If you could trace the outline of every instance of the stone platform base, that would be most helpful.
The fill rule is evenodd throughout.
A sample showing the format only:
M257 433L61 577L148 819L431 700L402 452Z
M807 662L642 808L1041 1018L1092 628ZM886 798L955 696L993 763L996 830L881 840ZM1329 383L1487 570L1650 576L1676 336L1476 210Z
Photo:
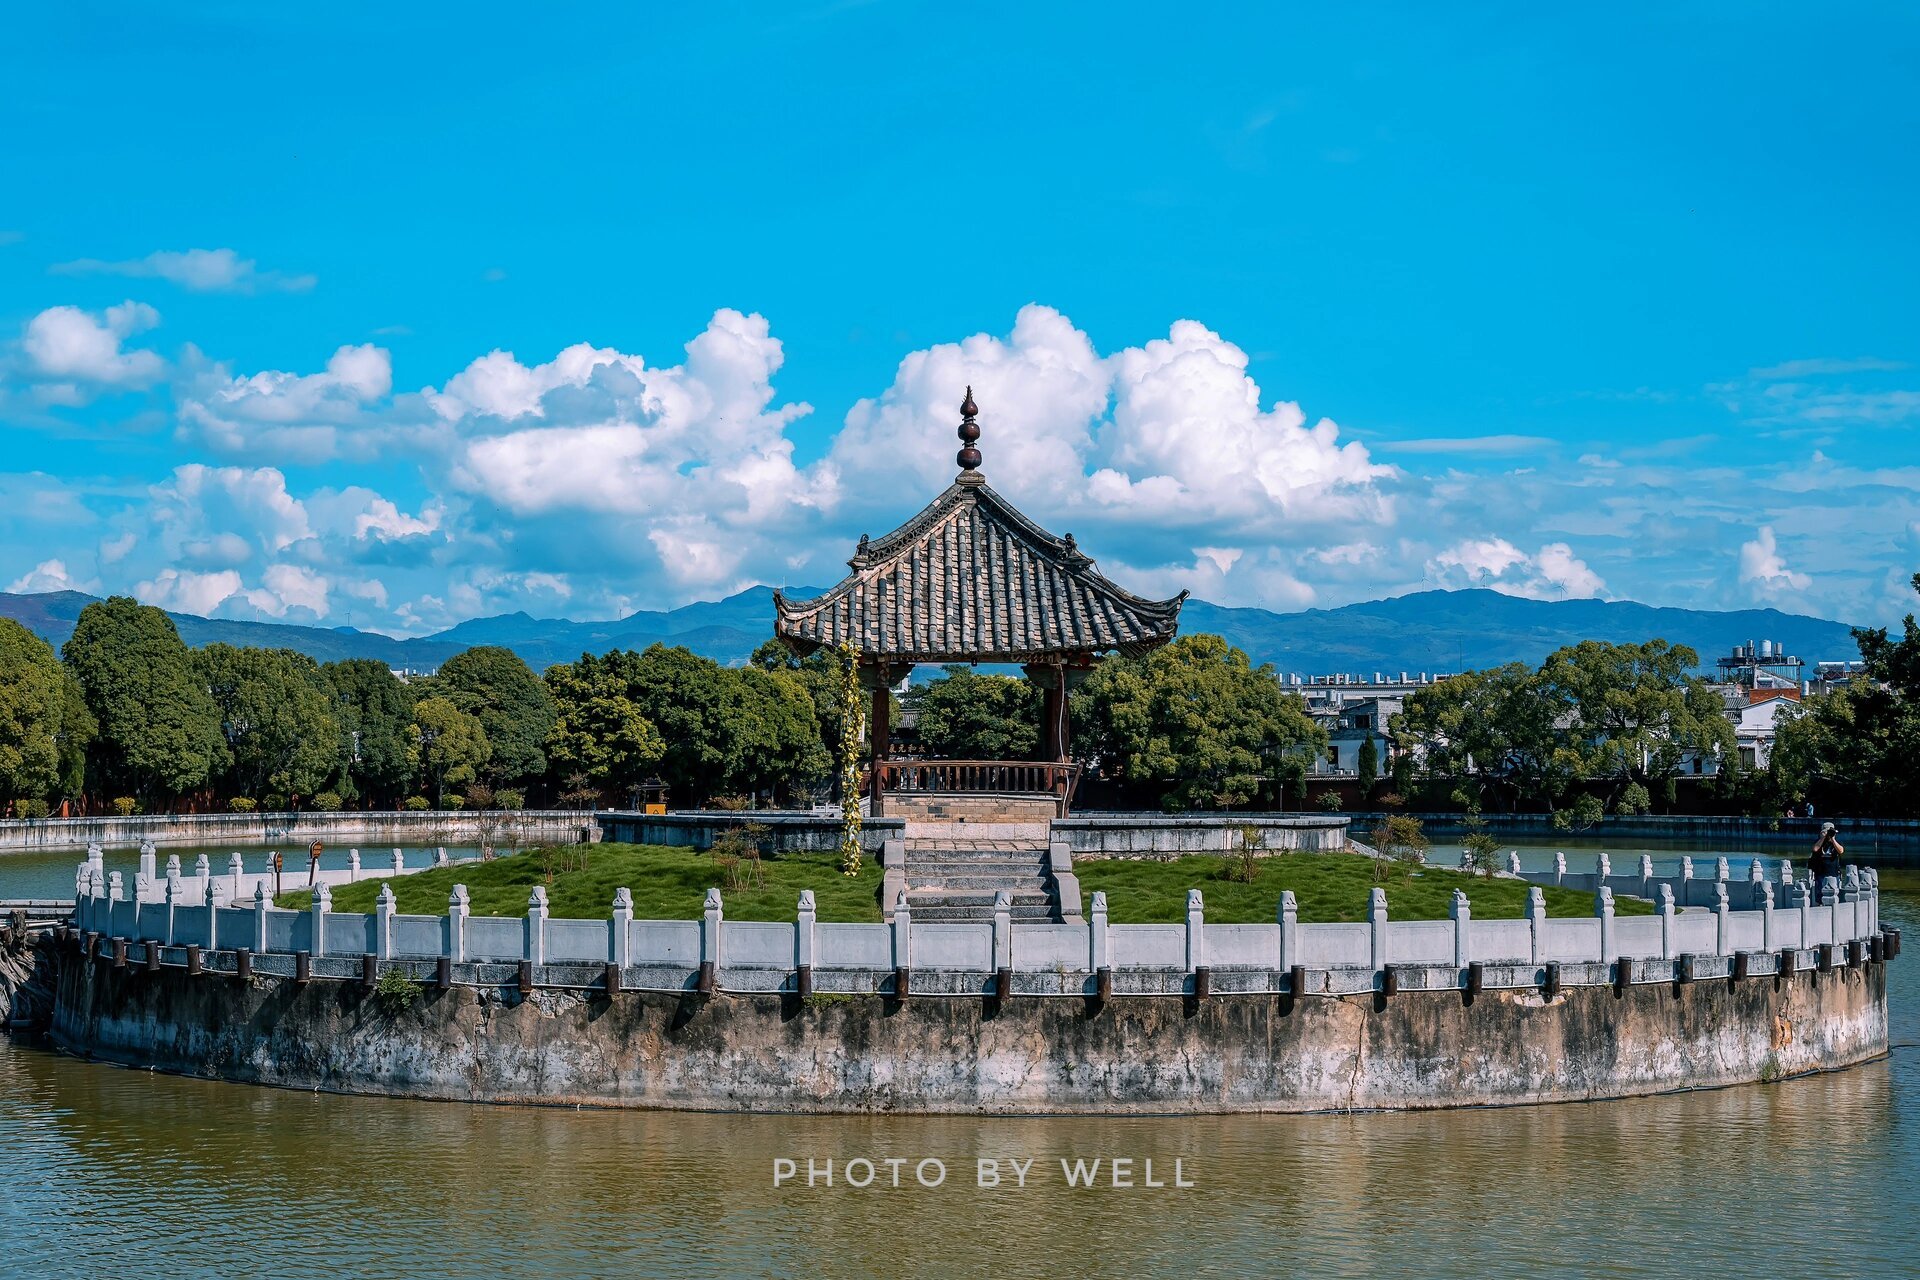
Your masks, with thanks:
M1887 1052L1885 964L1774 978L1562 988L1549 999L1540 990L1418 991L1348 995L1260 995L1084 997L880 996L713 995L476 987L429 988L392 1008L359 982L317 977L303 986L279 977L149 972L71 958L62 965L52 1035L68 1052L169 1072L291 1087L465 1101L782 1112L1081 1113L1281 1112L1426 1108L1608 1098L1773 1079L1859 1063Z
M915 793L887 793L882 803L885 818L904 820L908 823L960 823L1049 825L1059 812L1058 801L1050 796L1025 794L919 792Z

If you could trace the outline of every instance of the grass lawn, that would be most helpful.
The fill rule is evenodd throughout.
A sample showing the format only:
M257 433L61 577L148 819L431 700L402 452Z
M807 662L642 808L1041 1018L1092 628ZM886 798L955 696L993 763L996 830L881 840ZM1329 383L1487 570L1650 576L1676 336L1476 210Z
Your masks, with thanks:
M1388 865L1385 882L1376 881L1375 860L1360 855L1296 853L1262 858L1253 884L1229 879L1230 858L1199 855L1168 861L1076 859L1074 866L1090 911L1091 892L1106 891L1110 921L1117 923L1183 923L1186 891L1193 887L1202 890L1207 921L1218 923L1272 923L1282 890L1295 892L1300 922L1364 921L1370 890L1379 882L1386 890L1390 918L1405 920L1447 919L1453 889L1466 890L1475 918L1523 917L1530 884L1513 879L1488 879L1442 868ZM1591 916L1594 910L1591 893L1548 887L1544 888L1549 916ZM1616 897L1618 915L1651 914L1651 903Z
M473 915L524 916L532 887L545 883L553 917L610 919L615 889L630 888L636 919L698 919L708 887L722 887L726 918L751 921L794 920L799 890L815 891L818 919L824 922L880 922L878 899L881 871L873 858L864 859L860 875L850 878L839 873L839 852L789 855L761 861L763 888L726 891L722 872L709 854L688 849L619 844L527 850L517 855L334 887L333 909L345 912L370 912L383 884L392 883L400 914L444 914L453 885L467 885ZM310 905L307 889L281 893L276 905L304 909Z

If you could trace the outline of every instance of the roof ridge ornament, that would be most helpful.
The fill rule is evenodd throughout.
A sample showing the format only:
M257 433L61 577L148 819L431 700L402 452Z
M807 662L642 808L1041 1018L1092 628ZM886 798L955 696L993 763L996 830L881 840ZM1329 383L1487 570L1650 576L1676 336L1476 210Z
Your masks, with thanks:
M984 484L984 477L979 470L983 457L977 445L981 432L976 420L978 410L969 384L961 409L963 417L957 433L963 447L956 453L956 462L962 469L955 482L969 487Z

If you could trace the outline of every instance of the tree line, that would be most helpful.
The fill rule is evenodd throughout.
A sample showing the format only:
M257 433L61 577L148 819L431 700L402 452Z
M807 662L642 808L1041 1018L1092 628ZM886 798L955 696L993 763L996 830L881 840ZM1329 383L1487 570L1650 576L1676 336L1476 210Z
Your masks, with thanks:
M1780 704L1772 748L1763 766L1742 761L1732 721L1717 689L1694 673L1699 656L1690 648L1655 639L1640 645L1588 641L1558 650L1535 669L1518 662L1450 677L1413 693L1389 729L1394 753L1381 786L1420 806L1549 811L1575 826L1590 825L1606 812L1642 812L1676 805L1680 783L1702 762L1690 807L1768 817L1812 802L1829 812L1908 817L1920 811L1920 627L1909 614L1897 639L1885 628L1853 630L1866 671L1838 688Z
M588 804L618 798L657 775L687 804L736 793L784 799L796 787L829 772L815 702L801 676L784 670L730 669L676 647L587 657L537 674L508 649L487 645L455 654L431 677L403 678L371 658L320 663L295 651L218 645L189 649L164 611L118 597L88 605L60 652L10 619L0 621L0 800L14 816L44 816L65 806L86 811L235 810L294 808L520 806L528 802Z
M1814 801L1827 811L1879 816L1912 816L1920 812L1920 624L1908 613L1896 638L1886 627L1854 630L1866 675L1804 702L1779 729L1765 785L1752 799L1757 812L1767 812L1777 799ZM1920 594L1920 572L1910 579L1911 589Z
M118 597L88 605L59 653L23 626L0 619L0 800L14 816L42 816L66 806L84 812L624 803L644 784L663 783L675 805L789 803L834 799L842 675L839 656L824 652L800 659L775 639L762 644L746 665L733 669L675 646L585 656L537 674L507 648L481 646L451 657L434 676L403 678L370 658L321 663L291 650L214 645L190 650L164 611ZM1187 636L1144 658L1106 660L1071 697L1076 756L1100 777L1152 805L1191 809L1277 802L1324 746L1324 735L1274 673L1214 636ZM1033 758L1039 746L1040 694L1027 680L954 667L910 692L926 752L956 758Z
M1517 662L1454 675L1414 691L1389 727L1394 750L1389 776L1396 793L1466 809L1578 811L1585 826L1606 810L1646 812L1657 799L1671 805L1682 764L1712 761L1719 778L1731 778L1740 768L1735 731L1719 692L1693 672L1700 660L1692 648L1658 639L1636 644L1587 641L1554 651L1536 668Z
M369 658L320 663L291 650L185 645L165 612L119 597L87 606L60 652L17 623L0 619L0 800L14 816L39 816L73 803L84 811L626 803L636 788L658 780L678 806L834 800L842 675L839 656L824 651L802 659L771 639L736 669L670 646L585 656L537 674L507 648L479 647L454 656L432 677L403 678ZM1415 692L1390 727L1390 759L1361 760L1363 782L1421 805L1561 811L1589 821L1596 811L1668 806L1692 758L1717 764L1701 782L1725 811L1765 813L1807 798L1860 813L1914 813L1920 769L1920 630L1910 616L1899 638L1882 629L1856 632L1868 677L1785 710L1769 765L1745 770L1719 694L1694 672L1699 658L1684 645L1587 642L1558 650L1536 668L1516 663L1457 675ZM1073 756L1118 802L1171 809L1301 806L1310 764L1327 749L1326 734L1274 671L1213 635L1187 635L1141 658L1107 658L1071 694ZM1041 692L1026 679L952 666L905 693L926 756L1032 760L1041 750Z

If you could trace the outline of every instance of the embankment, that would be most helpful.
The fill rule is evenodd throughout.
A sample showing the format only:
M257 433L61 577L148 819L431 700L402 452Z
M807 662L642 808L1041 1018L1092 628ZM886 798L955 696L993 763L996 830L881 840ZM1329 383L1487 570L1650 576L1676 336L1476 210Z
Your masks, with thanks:
M1270 1112L1511 1104L1618 1097L1770 1079L1856 1064L1887 1052L1885 961L1738 978L1478 991L1455 989L1321 995L1262 994L1133 996L1124 999L933 996L746 994L519 988L511 981L424 988L395 1000L351 978L253 976L159 968L78 955L63 962L52 1035L68 1051L145 1068L286 1087L464 1101L783 1112L1113 1113Z

